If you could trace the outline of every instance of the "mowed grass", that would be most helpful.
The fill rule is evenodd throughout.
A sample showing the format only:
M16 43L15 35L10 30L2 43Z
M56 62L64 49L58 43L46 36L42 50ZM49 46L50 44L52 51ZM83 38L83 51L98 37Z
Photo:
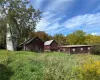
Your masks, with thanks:
M76 70L86 62L93 61L100 61L100 57L99 55L83 54L72 54L74 55L70 54L57 52L47 53L38 53L23 51L18 51L12 52L4 50L0 50L0 80L81 80L77 77L76 73L79 72Z

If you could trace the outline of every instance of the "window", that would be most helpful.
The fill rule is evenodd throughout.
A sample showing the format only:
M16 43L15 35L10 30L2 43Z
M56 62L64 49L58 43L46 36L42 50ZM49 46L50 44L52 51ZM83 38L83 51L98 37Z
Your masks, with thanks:
M80 49L83 50L83 48Z
M75 51L75 49L72 50Z
M90 50L90 47L88 47L88 50Z

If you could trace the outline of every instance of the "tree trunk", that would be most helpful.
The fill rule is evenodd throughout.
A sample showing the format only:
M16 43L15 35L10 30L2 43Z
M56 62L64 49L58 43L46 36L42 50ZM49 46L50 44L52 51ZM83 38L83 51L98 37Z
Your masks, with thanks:
M9 24L7 24L7 28L6 39L6 49L12 51L14 51L14 47L12 38L11 33L9 28L10 28Z

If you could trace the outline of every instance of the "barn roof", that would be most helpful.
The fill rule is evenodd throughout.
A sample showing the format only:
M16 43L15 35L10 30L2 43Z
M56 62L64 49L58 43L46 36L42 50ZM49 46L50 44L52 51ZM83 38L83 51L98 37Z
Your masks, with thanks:
M89 47L91 45L61 45L63 46L58 46L61 47Z
M30 38L26 40L22 43L19 45L27 44L25 43L33 38Z
M19 45L27 44L34 40L35 39L39 37L34 37L36 38L32 38L28 39Z
M51 43L55 40L50 40L48 41L47 41L43 44L46 45L51 45Z

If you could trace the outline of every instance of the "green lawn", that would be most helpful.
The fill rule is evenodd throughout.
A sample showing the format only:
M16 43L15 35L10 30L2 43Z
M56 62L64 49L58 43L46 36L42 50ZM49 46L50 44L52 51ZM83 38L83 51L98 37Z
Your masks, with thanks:
M80 80L77 76L76 74L78 67L82 66L85 62L96 61L100 61L100 56L96 55L84 54L72 54L74 55L62 53L57 52L49 53L39 53L29 52L21 51L17 52L13 52L2 50L0 50L0 80Z

